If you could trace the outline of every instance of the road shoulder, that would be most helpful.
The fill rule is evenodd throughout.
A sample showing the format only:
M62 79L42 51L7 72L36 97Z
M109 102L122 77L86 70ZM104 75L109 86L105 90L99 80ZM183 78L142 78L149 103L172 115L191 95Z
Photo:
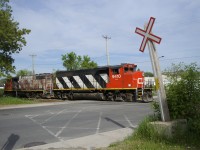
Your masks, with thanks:
M44 106L59 105L68 103L72 103L71 102L65 101L61 102L46 102L34 104L24 104L10 105L0 105L0 110L10 109L21 108L26 108L37 107Z
M34 146L34 147L19 149L22 150L33 150L38 149L42 150L53 149L86 149L101 148L108 147L110 144L124 140L125 138L129 136L133 133L133 129L129 128L123 128L121 129L120 129L112 131L100 133L92 135L69 140L53 143L43 145L39 146Z

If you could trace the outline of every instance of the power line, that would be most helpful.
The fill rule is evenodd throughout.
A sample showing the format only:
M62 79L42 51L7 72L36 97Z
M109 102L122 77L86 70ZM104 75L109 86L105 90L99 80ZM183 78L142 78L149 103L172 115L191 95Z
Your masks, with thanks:
M182 57L174 58L164 59L160 59L160 61L166 61L173 60L182 59L195 58L199 58L200 56L193 56L189 57ZM150 62L152 61L144 61L140 62L134 62L137 63L141 63Z
M165 59L163 58L159 60L161 61L167 61L171 60L184 59L196 58L200 58L200 56L190 56L188 57L180 57L172 58ZM34 64L34 66L37 65L39 66L42 65L40 66L45 65L43 66L48 65L46 66L51 65L62 65L62 62L58 63L54 63L42 64ZM96 57L91 58L92 60L103 59L104 59L105 56L106 58L105 54L104 56ZM145 61L135 62L133 63L141 63L152 62L149 60ZM127 56L121 56L120 54L120 57L135 57L131 55Z

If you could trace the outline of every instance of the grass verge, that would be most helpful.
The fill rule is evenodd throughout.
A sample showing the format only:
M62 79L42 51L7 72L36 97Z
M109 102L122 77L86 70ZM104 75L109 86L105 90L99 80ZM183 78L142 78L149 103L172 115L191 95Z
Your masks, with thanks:
M32 100L19 98L13 97L0 97L0 105L9 105L24 104L31 104L40 103L38 101L34 101Z
M0 89L0 99L1 97L2 95L3 97L4 90L5 89Z
M200 149L200 145L199 140L200 142L200 136L195 133L190 132L192 131L187 131L182 135L180 135L177 131L174 136L173 138L169 138L164 136L165 135L159 135L149 123L151 121L153 121L152 118L148 118L141 122L139 126L132 135L125 139L124 141L115 143L106 148L108 150L155 150L159 149L166 150L186 150L184 149L198 150Z

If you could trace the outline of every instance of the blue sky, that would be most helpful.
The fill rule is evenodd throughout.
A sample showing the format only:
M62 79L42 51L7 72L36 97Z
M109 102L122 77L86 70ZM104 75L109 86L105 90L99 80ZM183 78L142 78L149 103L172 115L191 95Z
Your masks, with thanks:
M14 55L16 70L25 69L32 70L31 54L36 54L35 61L35 69L36 73L51 72L54 70L63 70L61 55L73 51L79 55L88 55L100 66L107 64L106 58L105 41L101 35L107 35L112 38L108 42L108 48L110 56L110 65L117 65L123 63L136 63L141 70L146 71L152 71L151 64L147 46L143 54L139 51L140 45L142 41L142 37L135 33L135 27L143 28L145 22L148 22L150 17L155 17L156 19L153 29L154 34L162 38L161 43L156 45L159 56L165 56L159 60L162 70L170 67L172 63L184 62L187 64L195 61L200 67L200 39L199 35L200 31L200 1L182 0L169 0L165 1L157 0L153 0L149 1L145 0L64 0L9 0L13 10L13 16L15 20L19 22L21 28L31 29L31 33L26 36L27 44L20 53Z

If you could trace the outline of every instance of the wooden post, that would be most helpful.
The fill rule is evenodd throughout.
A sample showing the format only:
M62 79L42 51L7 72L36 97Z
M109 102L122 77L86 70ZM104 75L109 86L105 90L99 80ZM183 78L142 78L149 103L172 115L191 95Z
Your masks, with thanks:
M148 44L149 53L152 65L152 67L154 74L155 81L156 85L156 89L158 96L159 103L161 114L162 121L167 122L165 121L170 121L169 111L166 99L166 95L163 82L162 77L159 61L157 54L156 47L155 48L155 43L153 41L149 40L148 39L147 46ZM144 28L146 30L147 25L145 25Z
M148 40L148 44L149 52L152 64L152 66L154 74L155 81L156 85L156 89L158 94L159 103L161 114L162 121L167 122L165 121L170 121L169 111L166 99L166 95L163 82L158 58L156 49L155 45L152 41Z

